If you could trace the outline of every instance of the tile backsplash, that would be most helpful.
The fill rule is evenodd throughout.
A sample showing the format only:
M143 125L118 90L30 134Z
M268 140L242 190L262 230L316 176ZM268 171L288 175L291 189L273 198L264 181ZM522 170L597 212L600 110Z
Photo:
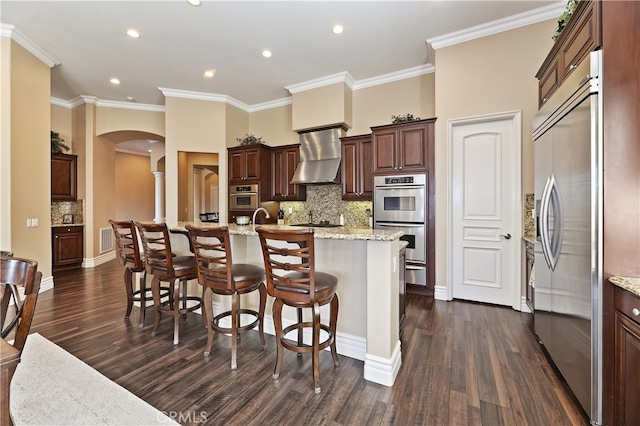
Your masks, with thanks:
M76 201L60 201L51 203L51 225L59 225L64 223L63 218L65 214L73 214L73 224L84 224L83 213L83 200L78 200Z
M285 224L309 223L309 212L313 213L313 222L318 223L322 221L328 221L334 224L338 224L340 213L344 216L345 226L354 227L368 227L369 217L372 213L372 201L346 201L342 200L342 189L340 184L323 184L319 185L307 185L307 197L306 201L300 202L280 202L280 208L285 212ZM288 214L291 207L292 213Z
M528 239L535 240L535 219L533 216L533 212L535 207L534 194L524 194L524 207L523 212L524 216L523 221L523 236Z

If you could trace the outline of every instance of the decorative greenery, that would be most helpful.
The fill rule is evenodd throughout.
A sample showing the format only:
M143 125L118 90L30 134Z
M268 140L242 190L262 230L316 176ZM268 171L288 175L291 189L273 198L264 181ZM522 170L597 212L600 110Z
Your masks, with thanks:
M558 27L556 33L552 37L553 40L556 41L562 32L564 28L574 12L578 4L579 0L568 0L565 10L558 20Z
M262 141L262 137L256 137L255 135L251 134L245 134L244 136L240 138L236 138L236 140L239 144L241 146L259 144L265 143L266 142Z
M391 116L392 120L392 124L396 124L409 122L416 121L420 120L420 117L415 117L411 114L407 114L403 115L397 115L399 116L393 115Z
M65 144L63 139L59 136L59 133L52 131L51 132L51 152L54 153L63 153L63 150L66 151L70 150L70 147Z

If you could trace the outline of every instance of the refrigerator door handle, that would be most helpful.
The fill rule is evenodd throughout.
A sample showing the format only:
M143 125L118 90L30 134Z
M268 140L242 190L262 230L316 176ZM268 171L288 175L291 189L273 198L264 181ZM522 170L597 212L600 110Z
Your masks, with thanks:
M550 257L550 245L549 241L548 218L548 214L550 194L550 186L552 177L548 177L543 190L541 201L539 216L541 248L546 262L549 268L553 270Z

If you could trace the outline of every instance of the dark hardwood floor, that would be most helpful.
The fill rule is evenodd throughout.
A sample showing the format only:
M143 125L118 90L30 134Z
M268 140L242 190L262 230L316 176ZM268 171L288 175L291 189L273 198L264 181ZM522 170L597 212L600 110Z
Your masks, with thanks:
M341 367L334 369L329 351L322 352L320 369L322 393L316 396L313 391L310 358L285 351L281 378L275 383L271 377L275 359L274 337L267 335L268 350L262 352L256 331L245 333L239 345L238 370L229 370L230 342L227 336L216 336L211 356L204 358L206 333L199 315L190 313L186 323L181 324L179 346L172 345L171 317L163 318L157 337L150 336L154 312L148 308L145 328L137 328L137 308L128 321L124 319L126 301L121 268L115 260L95 268L55 274L56 288L40 295L32 330L46 337L122 386L183 424L263 424L371 425L384 424L465 425L572 425L589 424L584 413L549 363L531 330L531 316L505 308L472 303L435 301L432 297L409 295L402 344L402 366L393 388L379 385L363 380L363 362L341 356Z

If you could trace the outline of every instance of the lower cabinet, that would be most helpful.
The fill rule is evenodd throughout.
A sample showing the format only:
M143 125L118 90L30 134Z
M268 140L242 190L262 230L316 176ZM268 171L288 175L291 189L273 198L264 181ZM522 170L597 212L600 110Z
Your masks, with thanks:
M613 424L620 425L640 425L640 405L637 400L640 393L640 382L639 378L640 366L640 298L620 288L615 287L615 341L614 406L614 419Z
M62 227L52 227L52 240L53 270L60 270L70 268L80 267L83 260L83 226L66 226Z

